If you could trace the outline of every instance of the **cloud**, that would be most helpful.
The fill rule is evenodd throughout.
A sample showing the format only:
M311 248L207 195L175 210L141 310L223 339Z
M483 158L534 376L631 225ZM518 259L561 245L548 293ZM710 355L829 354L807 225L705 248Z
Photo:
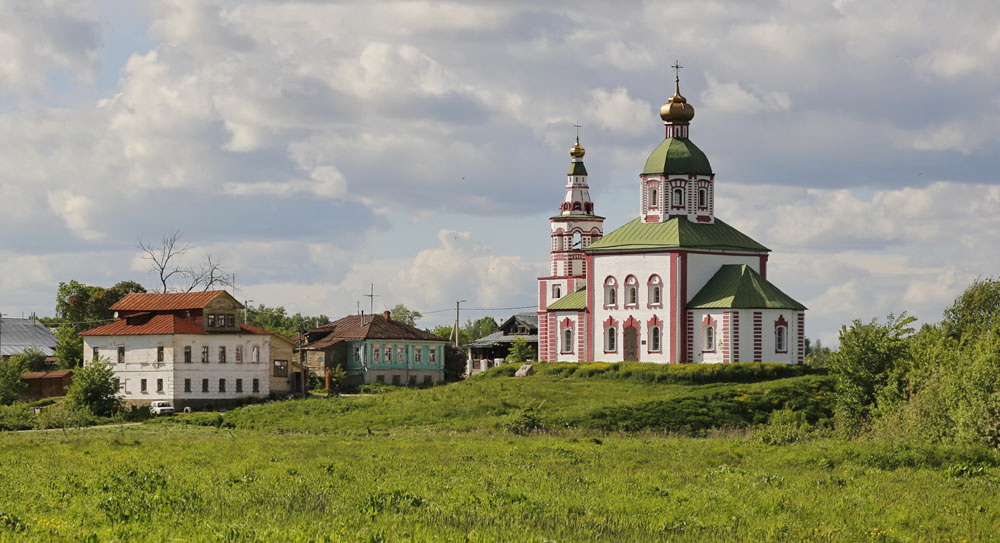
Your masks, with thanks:
M101 44L101 33L95 10L86 2L79 0L11 0L0 3L0 49L3 53L0 63L0 95L7 93L24 95L44 93L48 79L54 71L64 70L87 82L92 81L100 67L99 49Z
M722 82L712 76L707 76L708 88L699 96L706 106L724 112L745 113L753 114L771 111L787 111L792 104L788 93L779 91L766 91L758 90L751 92L745 89L737 82Z
M589 92L590 101L586 109L591 117L595 119L599 126L608 130L628 134L635 134L644 132L652 115L652 108L650 104L644 101L630 97L627 89L619 87L611 91L604 89L595 89Z

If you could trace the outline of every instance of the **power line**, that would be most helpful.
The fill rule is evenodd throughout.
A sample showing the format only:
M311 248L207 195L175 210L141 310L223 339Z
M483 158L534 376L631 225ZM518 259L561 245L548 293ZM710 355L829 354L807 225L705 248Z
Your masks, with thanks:
M492 311L509 310L520 309L535 308L534 304L529 306L506 307L488 308L466 308L466 311ZM448 309L443 309L431 311L420 311L421 315L427 315L449 311L453 311L453 308L446 308Z

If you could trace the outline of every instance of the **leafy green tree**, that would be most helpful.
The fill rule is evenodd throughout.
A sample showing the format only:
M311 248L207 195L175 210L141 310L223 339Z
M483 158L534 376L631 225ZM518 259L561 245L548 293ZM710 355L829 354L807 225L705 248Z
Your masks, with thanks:
M83 339L78 333L77 327L69 324L65 324L60 326L55 330L54 335L57 341L55 351L55 355L58 360L58 365L62 368L67 369L71 369L82 365L83 357Z
M416 326L416 322L423 316L419 311L411 310L402 304L398 304L390 310L390 315L393 321L399 322L411 326Z
M450 345L445 345L445 358L443 368L445 381L456 381L460 380L466 369L467 353L463 350Z
M41 371L45 369L46 365L46 355L37 349L32 348L26 350L21 353L11 356L10 360L15 361L28 371Z
M525 362L531 360L534 356L534 352L529 341L523 337L516 337L512 343L508 354L505 361L516 363Z
M1000 279L988 278L974 281L944 312L943 324L952 337L974 336L983 330L994 328L1000 323Z
M84 284L74 280L69 282L60 282L57 292L56 303L56 313L59 325L54 334L57 340L56 353L61 367L68 368L79 366L82 362L83 341L76 333L98 326L114 318L110 307L130 293L146 293L144 286L132 281L122 281L109 288Z
M262 328L290 338L295 336L301 330L309 330L331 322L325 314L314 317L304 316L299 313L292 315L287 315L285 308L281 306L271 307L260 304L255 307L247 305L245 323Z
M805 363L810 366L818 368L824 368L829 366L829 360L833 351L829 348L822 345L821 341L817 339L814 345L807 337L805 340Z
M0 405L8 405L18 400L25 387L24 383L20 379L27 369L22 361L12 357L6 360L0 359Z
M467 322L466 327L471 342L493 333L499 330L499 326L493 318L489 317L483 317L474 321Z
M111 364L105 360L98 360L76 370L73 376L73 381L67 392L66 399L70 406L87 409L96 416L110 416L121 408L122 403L118 393L118 389Z
M910 325L916 320L904 313L898 316L890 314L882 325L875 318L867 324L855 319L850 327L844 326L840 332L840 349L831 355L830 362L831 373L837 377L837 417L843 428L850 432L855 433L871 420L873 412L877 407L880 399L888 401L898 398L904 377L905 359L908 355L907 337L914 332Z

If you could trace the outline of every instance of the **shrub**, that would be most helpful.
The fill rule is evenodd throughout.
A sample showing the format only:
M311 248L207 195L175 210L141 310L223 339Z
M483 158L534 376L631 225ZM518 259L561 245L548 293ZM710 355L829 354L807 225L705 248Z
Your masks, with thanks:
M0 406L0 430L21 430L34 428L35 424L35 418L31 410L27 404L19 403L8 406Z
M73 381L68 390L66 399L70 405L87 409L95 415L105 417L111 415L120 408L121 402L115 382L113 369L107 361L99 360L85 366L75 371Z
M530 407L514 411L501 419L499 426L501 429L518 435L527 435L535 431L543 429L543 425L534 408Z

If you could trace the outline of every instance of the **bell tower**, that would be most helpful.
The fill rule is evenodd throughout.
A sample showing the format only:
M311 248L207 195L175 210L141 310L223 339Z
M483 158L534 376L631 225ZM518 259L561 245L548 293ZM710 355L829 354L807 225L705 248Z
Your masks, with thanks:
M603 236L603 218L594 214L594 205L589 196L588 175L583 160L586 150L580 145L578 136L575 143L570 150L571 161L567 176L564 198L560 206L559 214L550 218L550 266L548 276L539 278L539 311L544 311L548 305L584 286L587 272L585 255L583 249Z
M651 153L640 176L640 203L641 215L644 222L665 222L681 216L692 222L714 223L714 175L707 157L689 138L690 123L695 114L694 109L680 92L679 83L679 71L682 67L675 61L675 93L660 107L660 115L665 128L665 137L662 143Z

